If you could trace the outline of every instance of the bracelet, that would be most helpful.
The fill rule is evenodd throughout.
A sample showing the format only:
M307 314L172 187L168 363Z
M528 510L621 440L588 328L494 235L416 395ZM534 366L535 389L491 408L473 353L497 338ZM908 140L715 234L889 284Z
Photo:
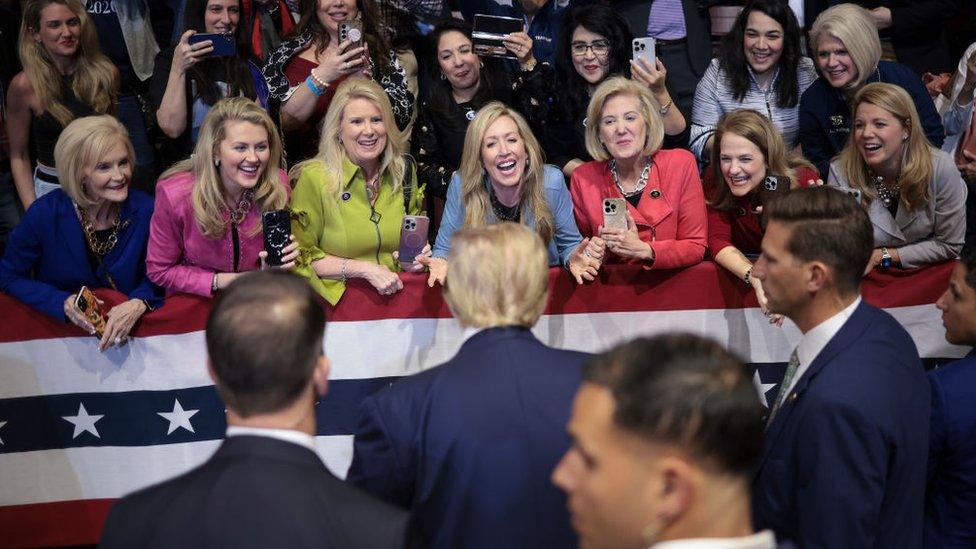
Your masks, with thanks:
M213 295L217 292L218 288L218 273L214 273L213 277L212 278L211 291L211 295Z
M341 273L340 271L341 280L344 284L347 280L347 274L346 270L349 259L344 257L341 266Z
M751 279L752 267L749 267L745 273L743 277L744 282L748 285L752 284L751 283Z
M319 88L324 92L329 86L329 82L327 82L321 79L314 73L314 69L310 70L310 75Z
M305 83L308 89L317 97L321 97L324 93L325 90L319 88L314 80L310 74L306 79Z
M673 104L673 98L671 98L665 105L660 108L659 113L663 116L667 115L671 108Z

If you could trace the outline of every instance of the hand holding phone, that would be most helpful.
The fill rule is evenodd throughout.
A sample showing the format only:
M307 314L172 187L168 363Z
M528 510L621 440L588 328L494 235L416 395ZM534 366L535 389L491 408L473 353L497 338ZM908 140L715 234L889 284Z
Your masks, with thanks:
M351 48L360 47L363 45L363 24L361 20L352 20L348 21L339 22L338 29L339 42L348 41L351 43Z
M505 41L506 36L523 31L525 22L521 19L509 17L475 14L472 35L472 41L475 54L479 55L518 59L506 46Z
M427 237L429 222L429 218L426 216L405 215L403 219L398 254L398 261L405 264L414 263L416 260L416 256L422 252L427 243Z
M94 330L97 338L101 339L105 332L106 323L107 319L99 304L98 300L87 286L83 286L79 291L74 302L74 308L83 315L84 318Z
M628 226L626 215L627 211L627 204L625 199L621 198L603 198L603 228L627 230Z
M636 62L642 59L646 62L648 67L656 67L656 56L655 52L656 40L652 37L645 37L643 38L635 38L632 42L632 59Z
M284 249L290 242L291 231L290 216L290 211L285 209L267 211L262 213L262 223L264 242L264 249L267 253L266 264L273 267L281 266L283 263Z
M198 33L187 38L190 45L209 40L213 46L213 50L206 56L213 57L223 57L235 55L236 51L235 45L231 36L218 33Z

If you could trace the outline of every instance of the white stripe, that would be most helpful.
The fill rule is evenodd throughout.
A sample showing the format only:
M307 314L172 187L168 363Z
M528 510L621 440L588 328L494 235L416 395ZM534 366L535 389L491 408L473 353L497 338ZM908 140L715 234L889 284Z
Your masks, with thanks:
M65 338L0 344L0 398L53 394L147 390L170 390L211 385L205 366L206 354L202 330L190 333L137 339L121 349L98 353L93 338ZM674 331L685 331L713 338L748 362L786 362L801 334L788 320L782 328L770 325L758 309L708 309L698 310L545 315L533 330L541 340L552 346L596 353L626 339ZM404 376L444 362L455 354L462 341L462 330L454 318L442 319L391 319L372 321L330 323L326 330L326 353L332 363L332 380ZM962 357L968 349L946 344L939 311L932 304L888 309L912 336L922 357Z
M182 474L206 461L223 441L207 441L143 447L89 447L6 454L0 454L0 468L3 472L3 481L0 485L0 506L31 504L84 499L113 499ZM319 455L333 473L344 479L352 460L352 436L316 436L316 444Z

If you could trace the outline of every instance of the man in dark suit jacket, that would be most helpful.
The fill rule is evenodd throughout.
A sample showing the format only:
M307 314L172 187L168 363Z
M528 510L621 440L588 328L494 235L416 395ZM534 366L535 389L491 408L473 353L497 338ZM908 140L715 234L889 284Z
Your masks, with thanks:
M972 404L976 392L976 350L971 350L966 357L928 373L932 394L932 411L928 482L925 513L925 547L930 548L959 548L976 546L976 407ZM954 268L948 288L936 304L942 311L947 340L955 345L976 346L976 255L968 254Z
M449 255L445 298L469 336L453 359L433 369L399 381L365 400L354 442L354 456L347 480L390 502L412 509L412 540L421 546L436 548L503 548L575 547L576 541L569 522L565 496L548 481L551 471L570 443L565 431L574 393L580 383L583 354L546 347L530 331L546 305L548 289L547 255L541 239L529 229L513 222L456 232Z
M859 282L873 252L872 227L862 207L844 192L824 187L796 190L769 205L769 220L762 244L762 254L750 275L760 279L772 312L787 316L804 332L788 366L777 398L771 406L762 453L754 482L754 514L757 527L772 528L778 535L803 547L921 547L930 398L924 372L912 339L891 316L860 301Z
M306 280L280 271L251 272L232 283L217 299L207 322L208 367L227 410L227 438L210 460L189 473L125 497L113 506L103 532L101 547L263 547L399 548L404 545L408 515L334 478L314 451L316 397L325 393L329 367L322 348L324 313Z

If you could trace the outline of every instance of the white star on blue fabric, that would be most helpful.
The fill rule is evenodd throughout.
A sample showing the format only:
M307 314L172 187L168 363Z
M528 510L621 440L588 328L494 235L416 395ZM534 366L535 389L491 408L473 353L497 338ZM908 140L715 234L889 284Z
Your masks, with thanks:
M763 383L760 376L758 367L754 372L753 383L757 391L761 403L765 408L769 408L769 406L766 395L768 391L777 385L776 383Z
M190 420L199 410L195 409L191 410L184 410L178 399L175 399L173 410L170 412L157 412L157 414L166 419L169 423L167 435L169 435L179 428L183 428L194 434L195 432Z
M72 439L76 438L81 434L87 431L100 439L100 435L95 425L95 423L104 417L104 415L90 415L87 411L82 403L80 403L78 414L74 416L62 416L63 419L73 424L74 428Z
M0 421L0 429L2 429L7 423L6 421ZM0 440L0 445L3 445L3 441L1 437Z

